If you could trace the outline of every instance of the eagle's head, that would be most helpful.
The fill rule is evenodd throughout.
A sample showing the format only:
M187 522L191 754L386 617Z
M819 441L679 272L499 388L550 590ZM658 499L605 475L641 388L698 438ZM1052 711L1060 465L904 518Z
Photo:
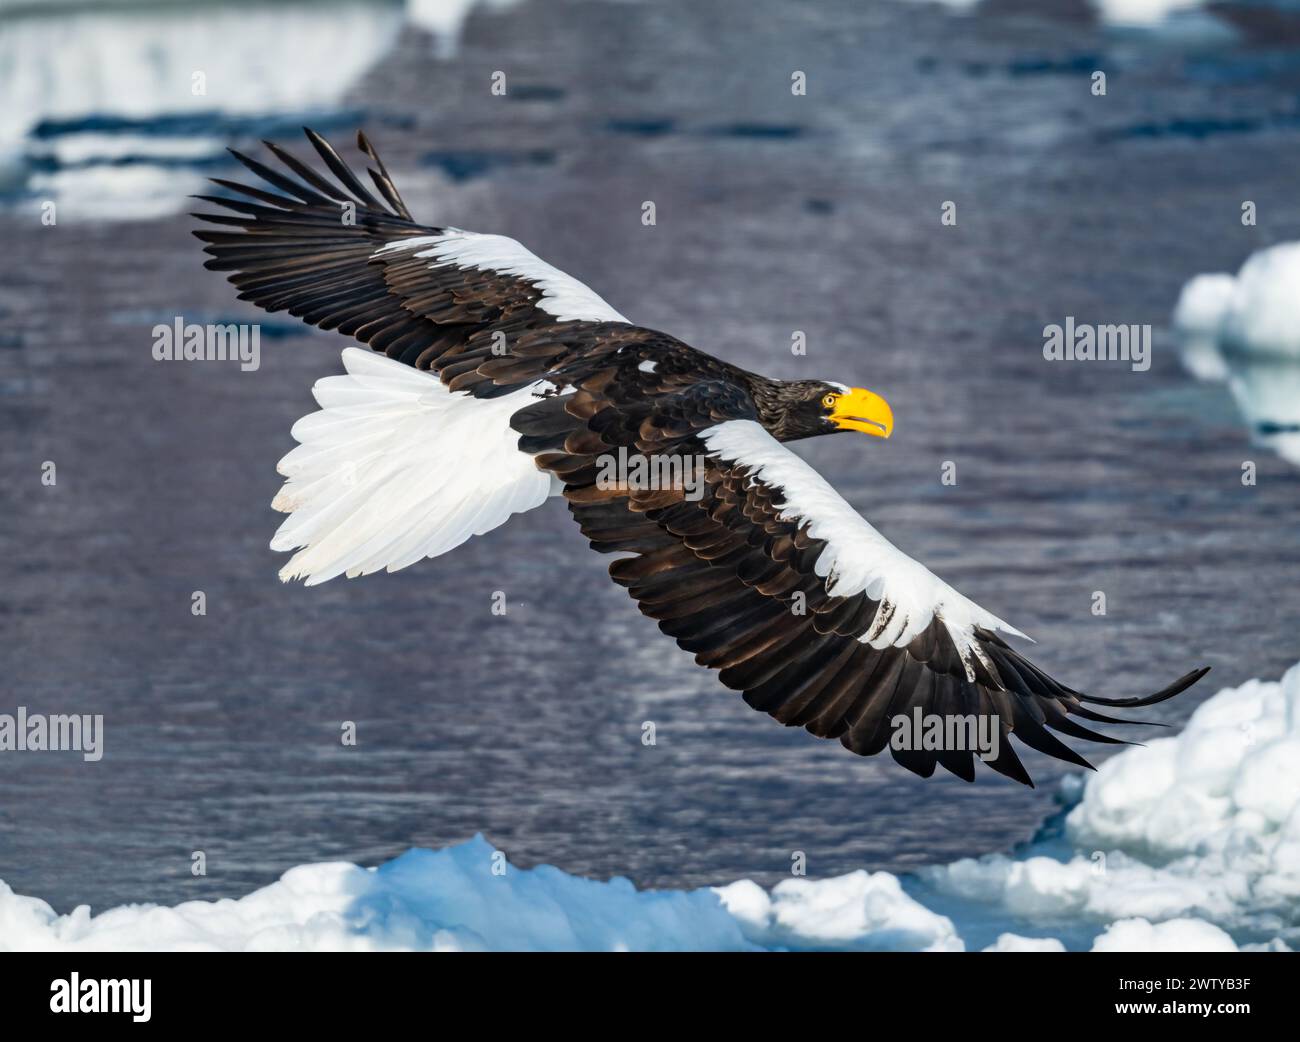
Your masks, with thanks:
M760 412L764 425L780 442L846 431L857 431L888 439L893 429L893 413L885 399L869 390L831 382L807 380L803 381L780 382L770 400L759 402Z

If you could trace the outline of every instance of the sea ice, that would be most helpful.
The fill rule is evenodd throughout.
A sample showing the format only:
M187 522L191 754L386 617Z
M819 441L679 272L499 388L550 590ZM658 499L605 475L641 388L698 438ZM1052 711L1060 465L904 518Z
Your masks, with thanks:
M1173 325L1181 345L1184 364L1197 378L1226 381L1257 442L1264 444L1292 463L1300 463L1300 242L1275 245L1251 255L1236 276L1217 274L1196 276L1184 286L1174 312Z
M172 907L132 904L93 915L86 905L61 916L39 898L17 895L0 882L0 950L455 950L504 949L689 950L822 949L953 951L982 947L984 951L1286 951L1300 939L1300 668L1297 664L1279 681L1253 680L1213 695L1196 710L1180 734L1127 749L1105 762L1096 774L1065 788L1078 802L1064 819L1064 838L1045 838L1012 856L996 854L923 870L912 877L863 870L828 879L791 878L768 891L749 880L698 890L638 890L627 880L591 881L545 865L527 871L513 866L481 836L438 851L413 850L372 870L341 862L292 867L279 881L236 900L186 902Z

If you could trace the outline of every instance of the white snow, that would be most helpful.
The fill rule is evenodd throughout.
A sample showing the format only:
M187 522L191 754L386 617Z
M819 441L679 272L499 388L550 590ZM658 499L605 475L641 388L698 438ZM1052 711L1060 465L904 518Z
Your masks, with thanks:
M239 899L119 907L93 916L85 905L61 916L38 898L19 896L0 883L0 950L443 950L510 949L691 950L834 949L948 951L1289 951L1300 939L1300 664L1278 681L1253 681L1217 693L1198 708L1182 733L1116 754L1081 786L1081 800L1065 818L1065 839L1044 839L1014 857L999 854L927 869L911 877L863 870L828 879L791 878L768 891L749 880L697 891L637 890L628 880L592 881L547 866L516 869L481 836L439 851L413 850L372 870L340 862L292 867L279 881Z
M1053 938L1029 938L1009 933L1005 933L1000 935L995 943L986 947L981 951L988 952L1063 952L1067 950L1060 940Z
M1256 680L1220 692L1200 706L1179 735L1129 749L1105 762L1083 788L1082 799L1066 818L1066 836L1072 849L1065 857L1042 854L1014 858L998 855L925 870L921 875L941 893L996 908L1020 920L1043 925L1072 920L1103 924L1130 917L1156 922L1195 917L1254 942L1281 939L1293 945L1300 937L1300 664L1275 683ZM1147 936L1126 928L1122 938Z
M859 871L827 880L791 879L777 884L770 894L751 881L739 881L716 891L728 911L739 922L745 935L762 948L915 951L960 951L964 948L950 920L929 910L903 892L899 878L889 873Z
M1090 5L1098 17L1105 23L1127 28L1153 29L1162 27L1178 16L1198 11L1204 4L1204 0L1090 0ZM955 13L966 14L976 11L984 0L911 0L915 2L944 7Z
M1300 308L1300 242L1280 244L1257 252L1247 259L1237 276L1232 296L1222 318L1222 335L1225 352L1255 356L1276 356L1300 361L1300 325L1296 321Z
M1219 347L1220 330L1235 289L1235 276L1218 273L1198 275L1187 282L1182 290L1174 311L1173 324L1182 348L1182 360L1191 373L1199 379L1211 381L1227 380L1228 368Z
M337 102L351 85L390 48L402 26L401 9L351 0L326 6L300 2L258 6L228 3L121 4L97 8L74 8L56 5L21 16L6 16L0 39L0 90L7 102L0 112L0 147L13 147L42 119L76 119L91 113L137 118L199 112L264 113L324 106Z
M1182 347L1184 363L1198 378L1226 381L1255 438L1291 462L1300 464L1300 242L1278 244L1251 255L1236 276L1220 274L1196 276L1185 285L1174 313L1174 326Z
M1097 939L1091 948L1092 952L1127 952L1136 951L1165 953L1194 951L1203 952L1235 952L1240 950L1228 934L1214 925L1193 918L1180 918L1156 924L1140 919L1124 919L1111 924Z
M24 5L19 12L0 2L0 108L0 178L25 184L38 202L55 201L60 219L132 220L153 218L178 211L191 193L207 188L200 162L223 157L222 122L285 113L313 114L338 105L347 91L393 47L405 23L401 6L352 0L323 4L292 0L273 4L201 2ZM79 127L79 120L106 116L107 122ZM28 163L38 163L34 176L26 177ZM65 124L38 132L42 123Z
M206 191L210 186L202 175L195 171L142 163L118 167L110 166L77 167L36 174L28 182L35 197L22 204L30 213L39 217L46 201L56 203L58 220L146 220L160 218L174 213L184 196Z
M458 49L465 23L477 7L490 12L504 12L517 5L522 0L406 0L406 17L409 23L429 33L434 38L436 54L443 59L452 57Z
M1093 7L1104 21L1111 24L1126 26L1151 27L1160 25L1174 15L1194 10L1202 6L1202 0L1092 0Z
M224 146L218 138L208 135L173 135L158 137L130 132L114 133L85 131L65 134L49 139L33 142L29 150L31 156L56 163L61 166L73 166L90 162L147 158L171 161L201 160L219 154Z

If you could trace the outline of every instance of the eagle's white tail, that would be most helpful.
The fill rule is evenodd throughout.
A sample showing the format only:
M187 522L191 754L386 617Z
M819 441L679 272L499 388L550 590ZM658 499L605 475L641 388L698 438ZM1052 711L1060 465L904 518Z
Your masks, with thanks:
M395 571L426 557L435 557L505 522L512 514L538 507L551 492L552 478L516 447L519 435L508 426L512 413L533 400L531 387L496 399L479 400L463 392L452 393L433 375L363 349L349 348L341 353L347 374L321 379L312 390L321 409L300 419L291 432L300 445L282 458L277 469L288 479L271 505L289 514L270 544L278 552L301 548L279 573L283 581L303 577L309 586L343 574L352 577L381 570Z

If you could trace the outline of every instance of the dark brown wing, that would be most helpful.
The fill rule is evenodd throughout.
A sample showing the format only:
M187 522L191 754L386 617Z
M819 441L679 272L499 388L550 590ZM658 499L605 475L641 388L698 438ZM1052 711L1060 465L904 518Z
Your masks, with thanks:
M375 165L368 171L376 191L369 190L322 137L307 129L306 135L329 173L318 171L277 145L265 142L278 163L278 169L237 152L232 154L274 190L214 179L230 195L198 197L229 212L192 215L217 227L193 232L206 244L208 269L226 272L242 298L272 312L286 311L319 328L336 330L408 365L435 372L447 385L486 398L532 383L558 364L629 337L645 339L650 333L632 326L585 285L546 264L510 238L416 224L365 134L358 134L358 147Z
M1033 783L1008 739L1012 735L1034 749L1081 766L1091 766L1052 732L1108 744L1121 741L1081 726L1076 720L1125 723L1090 710L1086 703L1144 706L1174 696L1206 672L1195 670L1155 696L1106 703L1053 681L988 629L974 628L976 655L958 646L938 611L925 630L902 646L874 647L862 639L879 633L895 606L862 593L834 597L816 568L827 542L810 535L811 519L791 514L782 491L762 481L750 467L711 454L703 436L718 425L755 419L753 403L729 381L705 382L651 398L615 395L628 364L615 357L575 375L577 391L535 404L516 414L513 424L540 464L563 479L571 511L595 550L631 554L610 566L611 576L665 632L753 706L789 726L802 726L815 735L835 739L859 755L873 755L888 746L897 762L925 777L939 765L969 782L978 750L994 770L1029 785ZM700 467L698 487L644 488L602 480L602 464L621 449L654 459L693 457ZM977 735L980 720L997 732L996 748L895 742L901 721L914 719L918 711L923 718L971 722L951 733Z

